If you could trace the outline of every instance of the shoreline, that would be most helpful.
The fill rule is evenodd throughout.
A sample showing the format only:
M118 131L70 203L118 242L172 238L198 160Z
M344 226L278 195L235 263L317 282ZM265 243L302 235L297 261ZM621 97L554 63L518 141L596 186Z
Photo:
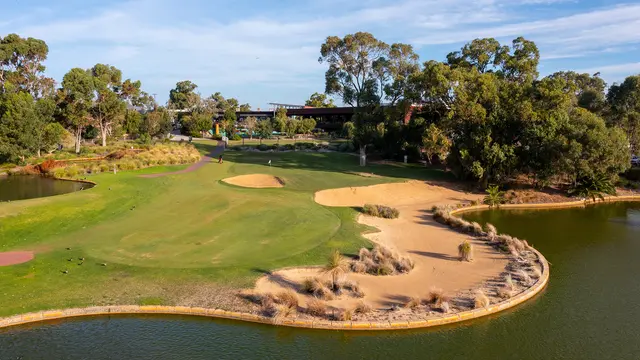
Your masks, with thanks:
M426 328L466 321L497 313L514 307L532 298L545 288L549 280L549 265L544 256L534 249L534 251L539 258L543 268L542 275L534 285L509 299L485 308L469 310L452 314L445 314L436 317L432 316L412 321L342 321L320 320L299 320L288 318L276 323L269 317L248 313L228 311L220 309L182 306L121 305L41 311L12 316L0 319L0 329L21 325L59 319L90 316L137 314L188 315L227 319L266 324L300 328L338 330L389 330Z
M129 305L98 306L57 310L48 310L21 314L0 318L0 329L27 324L67 318L86 316L130 315L141 314L182 315L201 316L299 328L334 330L395 330L428 328L448 324L458 323L498 313L517 306L525 302L540 293L548 284L550 277L549 263L543 255L535 249L530 249L535 253L542 268L542 274L533 285L508 299L491 305L487 307L436 316L417 317L411 320L393 321L337 321L321 319L306 319L286 318L276 322L273 318L246 312L237 312L214 308L175 306ZM517 209L538 210L578 207L582 207L593 204L633 201L640 201L640 195L629 195L593 200L582 200L558 203L518 204L503 204L496 209ZM466 212L490 210L489 205L475 205L452 210L450 214L455 215ZM454 228L447 231L455 232Z

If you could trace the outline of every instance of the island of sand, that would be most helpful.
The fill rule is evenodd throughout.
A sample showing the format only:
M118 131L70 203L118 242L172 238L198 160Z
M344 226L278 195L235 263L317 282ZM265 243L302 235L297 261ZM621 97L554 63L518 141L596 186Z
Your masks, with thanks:
M497 283L503 280L513 259L509 254L498 250L486 240L462 231L455 231L435 221L431 210L433 206L449 206L465 203L477 202L482 196L443 186L429 184L421 181L344 188L320 191L315 194L315 201L323 206L360 207L366 204L380 204L396 208L400 214L397 219L386 219L359 214L358 222L378 228L379 232L364 234L375 245L388 249L398 256L409 257L415 266L408 273L389 276L380 276L346 271L342 280L358 284L360 294L356 296L340 295L324 301L330 312L342 312L358 308L358 304L367 303L374 310L365 316L354 314L354 320L410 320L419 317L424 318L425 312L437 315L438 311L425 307L419 312L415 303L427 298L430 291L436 289L450 299L451 308L445 312L458 312L474 308L474 294L480 291L488 295L492 304L502 301L496 288L491 289L489 283ZM321 267L311 268L292 268L275 271L259 279L253 291L257 294L281 294L290 290L297 291L301 308L317 302L317 297L299 290L304 288L303 282L313 278L329 282L330 278ZM460 261L458 254L458 245L466 240L474 247L473 261ZM411 307L407 306L413 299L417 299Z
M279 188L284 187L284 183L285 183L283 179L275 176L263 174L250 174L246 175L243 175L222 179L223 182L233 185L242 187L253 188Z

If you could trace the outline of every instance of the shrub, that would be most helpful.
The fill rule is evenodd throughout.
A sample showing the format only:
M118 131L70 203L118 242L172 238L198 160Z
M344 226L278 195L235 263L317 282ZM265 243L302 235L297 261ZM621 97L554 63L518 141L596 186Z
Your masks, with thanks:
M484 234L482 227L480 224L476 222L472 222L471 225L471 233L475 235L480 236Z
M420 306L422 302L420 298L418 297L414 297L410 299L404 304L404 308L415 309Z
M261 144L257 146L257 149L260 151L266 151L271 149L269 145L263 144Z
M458 253L460 261L471 261L472 259L472 254L473 248L471 244L469 242L465 240L465 241L461 243L458 247Z
M298 297L296 293L294 291L290 290L280 292L277 296L277 302L290 308L297 309L298 305Z
M362 301L359 301L354 310L354 313L365 314L366 314L372 311L372 307L367 303L365 301L361 300Z
M315 291L316 287L315 282L316 284L316 279L310 278L305 278L302 283L300 288L301 292L308 293L312 293Z
M351 321L353 316L353 311L349 309L344 309L340 314L339 319L342 321Z
M490 301L488 297L486 296L482 290L477 290L474 302L475 308L485 308L489 306L490 305Z
M396 262L396 270L402 273L407 273L411 271L414 267L415 266L414 261L407 257L405 257Z
M513 280L510 274L507 274L505 277L505 283L507 288L512 291L514 290L514 285Z
M242 139L242 138L239 134L235 133L236 134L231 135L230 140L237 141L243 140Z
M63 163L56 162L56 161L52 159L48 159L43 162L37 166L38 169L40 173L44 174L48 174L49 173L54 169L63 165Z
M521 283L525 286L530 286L532 282L532 280L528 273L527 272L523 270L519 270L517 273L519 279Z
M490 241L493 241L497 235L497 230L495 226L489 223L488 222L485 226L487 235Z
M275 315L277 308L272 294L269 293L267 294L260 295L261 313L262 313L266 316L270 317Z
M331 290L323 283L316 279L314 286L313 295L317 298L327 300L331 300L335 297L334 296Z
M369 204L365 204L363 208L362 207L362 212L368 215L378 217L379 215L378 209L376 205Z
M385 259L384 261L377 265L377 274L380 275L386 276L391 275L394 273L395 268L389 261Z
M360 261L356 261L351 263L351 270L356 273L366 273L367 271L367 266L364 262Z
M502 286L498 288L497 293L498 297L499 297L502 299L507 299L511 298L512 294L512 290L511 290L506 286Z
M540 269L537 265L535 265L531 268L533 275L533 277L537 279L539 279L542 275L542 273Z
M338 250L334 250L329 257L328 260L323 269L323 272L329 274L332 279L332 288L336 291L337 280L338 276L345 273L348 269L348 265L347 263Z
M308 301L306 311L309 315L320 317L325 317L326 315L327 309L327 305L323 302L319 300L315 299L312 299Z
M445 294L443 290L439 288L432 287L429 292L426 301L431 304L435 305L437 307L441 305L442 303L447 302L449 301L449 297Z
M491 207L495 206L499 206L501 204L505 202L504 193L504 192L499 190L499 186L495 185L496 186L490 186L485 190L487 194L484 199L483 202Z
M358 256L360 261L364 261L366 259L371 257L371 253L368 249L364 248L360 248Z
M385 218L390 219L394 219L399 216L399 212L397 209L382 205L367 204L366 203L362 209L362 212L368 215L372 216Z

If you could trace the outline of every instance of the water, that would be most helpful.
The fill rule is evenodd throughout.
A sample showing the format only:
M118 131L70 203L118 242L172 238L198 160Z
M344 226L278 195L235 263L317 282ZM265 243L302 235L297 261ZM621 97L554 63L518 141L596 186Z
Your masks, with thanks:
M11 201L35 198L64 194L89 188L94 186L90 184L72 181L65 181L34 175L28 175L24 176L0 176L0 201Z
M394 332L344 332L282 328L215 319L189 317L143 316L99 317L59 321L0 330L0 359L294 359L375 359L379 358L418 359L640 359L640 287L638 257L640 253L640 203L603 205L588 208L546 211L493 211L464 215L469 219L492 222L502 231L527 239L552 262L550 284L543 293L523 305L490 317L441 328Z

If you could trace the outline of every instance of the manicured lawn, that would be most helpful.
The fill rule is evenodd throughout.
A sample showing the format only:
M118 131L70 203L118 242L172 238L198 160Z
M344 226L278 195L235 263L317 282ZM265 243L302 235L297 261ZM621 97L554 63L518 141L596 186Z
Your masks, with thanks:
M358 157L336 153L253 153L225 152L225 164L209 164L194 172L157 178L140 178L139 174L174 171L185 166L159 167L132 172L106 173L88 177L99 184L95 188L71 194L0 204L0 251L21 250L36 250L36 259L24 264L0 268L0 316L49 308L122 303L181 303L181 289L192 284L194 288L207 284L217 284L235 288L248 287L265 271L286 266L321 264L331 249L337 248L346 253L353 253L368 242L359 235L368 228L355 223L356 211L352 209L323 207L313 202L313 192L322 189L400 181L407 178L440 179L446 177L442 172L411 166L370 166L364 170L357 166ZM219 182L226 177L253 173L272 174L285 179L287 185L281 189L245 189ZM364 177L347 173L351 171L374 172L382 177ZM212 151L213 143L195 144L204 153Z

